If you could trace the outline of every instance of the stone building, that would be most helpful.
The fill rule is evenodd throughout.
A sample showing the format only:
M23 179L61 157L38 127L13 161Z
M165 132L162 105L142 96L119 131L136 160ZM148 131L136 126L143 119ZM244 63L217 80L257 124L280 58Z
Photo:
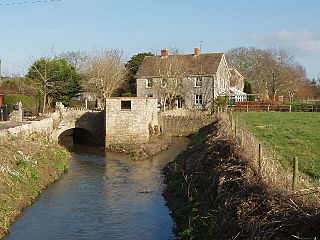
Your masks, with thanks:
M142 143L147 143L153 130L158 126L157 98L133 97L117 97L115 98L110 98L106 99L105 124L106 128L105 139L105 143L106 147L115 144Z
M195 48L193 54L189 54L169 55L167 50L162 50L160 56L147 56L143 61L136 75L137 81L137 97L154 97L158 99L158 104L162 104L164 100L161 93L161 88L154 86L161 85L164 79L159 74L159 70L158 63L169 63L174 59L180 64L185 64L186 68L182 75L183 88L179 95L175 101L174 107L193 109L197 108L201 109L210 107L212 100L218 96L227 95L230 87L230 73L224 53L211 53L201 54L199 48ZM167 64L174 68L173 64Z

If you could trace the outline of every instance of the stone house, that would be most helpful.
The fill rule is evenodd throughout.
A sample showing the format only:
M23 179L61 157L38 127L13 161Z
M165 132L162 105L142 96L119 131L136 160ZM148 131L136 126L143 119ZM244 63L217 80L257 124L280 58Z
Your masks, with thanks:
M137 97L153 97L157 98L160 105L164 102L158 88L155 86L163 81L163 77L159 76L158 62L164 63L169 62L174 58L178 60L179 64L183 63L187 67L182 75L182 81L183 89L175 101L174 107L192 109L203 109L211 107L212 100L218 96L223 96L227 95L230 87L230 73L224 53L209 53L201 54L199 48L195 48L193 54L183 54L169 55L167 50L162 50L160 56L149 56L145 57L136 75L137 83Z

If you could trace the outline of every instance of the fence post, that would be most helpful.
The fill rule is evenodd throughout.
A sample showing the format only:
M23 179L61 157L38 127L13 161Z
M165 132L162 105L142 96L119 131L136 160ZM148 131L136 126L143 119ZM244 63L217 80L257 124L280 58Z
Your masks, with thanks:
M260 143L259 144L259 148L258 157L259 171L260 172L261 172L262 166L262 147Z
M249 106L247 104L246 106L246 110L248 113L249 109Z
M268 113L270 109L270 106L269 104L267 108L268 110L267 109Z
M293 111L292 110L292 105L289 105L289 112Z
M294 157L293 168L293 177L292 186L292 190L295 191L297 187L298 177L298 157Z

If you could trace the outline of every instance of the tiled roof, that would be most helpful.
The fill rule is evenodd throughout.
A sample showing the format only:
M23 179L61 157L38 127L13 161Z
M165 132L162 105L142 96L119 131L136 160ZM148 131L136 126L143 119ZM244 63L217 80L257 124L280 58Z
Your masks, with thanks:
M168 61L172 58L175 58L182 62L186 63L188 67L185 75L212 75L216 73L219 65L222 59L223 53L209 53L207 54L202 54L196 55L192 54L184 55L168 55L167 57L155 56L149 56L145 57L136 75L137 78L144 77L157 76L158 71L157 67L157 63L159 60L164 61Z

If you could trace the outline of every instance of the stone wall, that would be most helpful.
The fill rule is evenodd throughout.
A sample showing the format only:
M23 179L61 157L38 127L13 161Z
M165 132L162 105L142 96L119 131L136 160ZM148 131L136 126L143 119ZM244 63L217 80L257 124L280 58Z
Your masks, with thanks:
M54 122L53 118L47 118L40 121L36 121L28 123L18 126L6 129L4 129L0 130L0 138L5 137L27 137L35 133L38 133L48 137L51 138L53 130L53 122Z
M157 99L153 98L146 98L140 97L135 98L131 97L129 98L110 98L106 100L105 127L106 125L105 141L106 147L107 147L113 144L144 143L149 142L150 133L150 129L158 125ZM122 104L125 102L131 102L131 109L126 109L122 108Z
M184 114L180 114L174 113L175 114L161 113L159 116L159 122L161 129L163 133L172 136L188 136L195 133L201 128L208 125L216 120L216 118L215 117L199 111L199 113L195 112L193 113L189 112L190 113L184 112Z

